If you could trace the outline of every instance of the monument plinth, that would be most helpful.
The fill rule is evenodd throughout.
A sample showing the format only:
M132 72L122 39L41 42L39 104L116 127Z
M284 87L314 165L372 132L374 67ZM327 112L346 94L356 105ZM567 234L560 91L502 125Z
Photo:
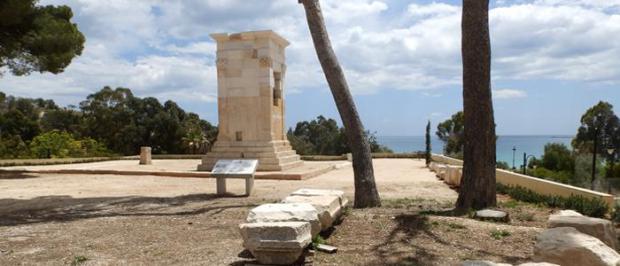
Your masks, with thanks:
M198 171L210 171L218 159L259 159L258 171L279 171L300 166L304 164L288 142L284 126L284 101L283 97L284 81L286 71L285 58L285 49L290 43L271 30L238 33L234 34L220 33L210 35L217 43L217 59L219 132L217 140L212 149L202 160L202 164L198 166Z

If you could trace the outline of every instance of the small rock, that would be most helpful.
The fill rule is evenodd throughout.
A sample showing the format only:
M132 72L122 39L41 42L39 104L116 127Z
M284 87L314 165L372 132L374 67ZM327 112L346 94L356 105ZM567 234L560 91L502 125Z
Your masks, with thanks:
M520 264L517 266L562 266L560 265L551 263L543 262L529 262L527 263Z
M479 260L470 260L466 261L461 262L461 266L513 266L510 264L500 263L496 263L491 261Z
M502 211L487 209L483 209L485 210L476 211L474 219L475 218L481 220L493 221L500 222L507 222L509 221L509 217L508 213Z
M545 230L537 237L537 241L534 248L534 255L533 259L536 261L547 262L563 265L576 265L603 266L620 265L620 254L606 245L598 239L589 235L581 233L576 229L572 227L559 227Z

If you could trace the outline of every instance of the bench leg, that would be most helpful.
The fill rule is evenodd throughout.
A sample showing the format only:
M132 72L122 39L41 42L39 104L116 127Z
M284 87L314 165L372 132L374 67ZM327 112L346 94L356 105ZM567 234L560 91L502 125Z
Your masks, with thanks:
M226 194L226 179L224 178L216 178L217 191L217 195L222 196Z
M246 196L250 196L252 191L254 182L254 178L252 177L250 178L246 178L245 183L246 181Z

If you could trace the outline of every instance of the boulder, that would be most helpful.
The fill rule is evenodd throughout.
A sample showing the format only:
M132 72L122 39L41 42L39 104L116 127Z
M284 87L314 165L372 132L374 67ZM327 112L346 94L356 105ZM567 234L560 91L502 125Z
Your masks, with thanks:
M341 202L339 197L330 195L312 196L301 196L293 195L285 198L282 202L285 203L307 203L312 205L318 211L318 215L322 230L324 230L332 226L335 221L339 218L342 213L342 208L340 202Z
M487 209L483 209L485 210L480 210L475 212L475 214L474 218L481 220L500 222L507 222L509 221L509 217L508 213L502 211Z
M248 223L240 225L240 233L243 239L244 247L252 253L258 262L262 264L283 265L290 265L298 261L302 255L305 249L312 242L311 227L309 222L284 222L262 223Z
M491 261L481 260L466 260L468 261L464 261L459 265L464 266L513 266L510 264L500 263L496 263Z
M327 195L332 196L336 196L339 198L341 207L344 208L348 205L348 199L344 196L344 192L340 190L322 189L303 188L295 191L290 194L292 196L322 196Z
M306 203L276 203L274 204L264 204L250 210L246 220L248 223L269 222L290 222L297 221L308 222L310 223L312 236L315 236L319 234L321 230L321 224L318 218L318 210L310 204Z
M578 230L579 232L590 235L599 239L614 250L618 248L616 233L613 225L611 221L603 219L584 216L577 212L570 210L565 210L558 213L550 215L548 222L548 228L565 227L572 227Z
M571 227L560 227L545 230L537 237L537 241L534 248L534 261L547 262L553 263L565 266L572 265L584 265L595 266L620 265L620 255L614 250L606 245L598 239L589 235L580 232L576 229Z

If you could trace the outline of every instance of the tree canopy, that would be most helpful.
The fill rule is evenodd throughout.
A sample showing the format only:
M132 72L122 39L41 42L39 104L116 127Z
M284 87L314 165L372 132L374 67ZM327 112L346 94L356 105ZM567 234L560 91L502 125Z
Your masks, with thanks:
M448 155L452 155L456 157L462 157L462 151L464 143L463 135L464 133L464 115L462 111L460 111L452 115L450 119L445 120L445 121L438 124L436 134L444 143L444 153Z
M84 46L85 38L82 33L78 30L77 25L71 22L73 15L71 8L67 6L37 6L37 0L2 0L0 4L0 68L7 67L15 75L24 75L33 72L50 72L56 74L62 72L71 62L74 57L81 55Z
M583 114L580 121L581 123L576 135L572 142L573 148L583 152L592 153L595 136L598 139L598 145L596 152L609 158L612 158L620 152L620 120L613 110L613 106L606 102L602 101L590 108ZM614 153L610 156L607 151L608 148L614 148ZM596 134L598 130L598 136Z
M351 151L343 128L339 127L337 123L334 119L319 116L315 119L310 121L302 121L297 123L294 130L290 128L287 134L289 140L294 149L300 154L305 155L340 155L348 153ZM370 146L372 152L393 152L379 143L375 135L367 131L365 134L369 142Z
M101 90L88 96L86 100L82 101L79 108L60 108L52 100L17 98L0 93L0 157L9 158L81 156L100 156L106 152L127 155L137 154L140 146L151 146L154 153L205 153L217 137L217 128L193 113L187 113L173 101L166 101L163 105L154 97L141 98L134 96L130 89L105 87Z

